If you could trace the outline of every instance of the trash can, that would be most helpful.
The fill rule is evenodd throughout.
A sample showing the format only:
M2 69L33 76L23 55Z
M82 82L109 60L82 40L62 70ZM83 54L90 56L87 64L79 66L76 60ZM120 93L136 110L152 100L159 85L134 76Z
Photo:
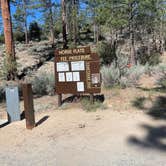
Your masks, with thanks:
M19 96L18 87L16 86L8 86L5 88L6 96L6 102L7 108L8 120L9 122L18 121L20 120L20 111L19 100Z

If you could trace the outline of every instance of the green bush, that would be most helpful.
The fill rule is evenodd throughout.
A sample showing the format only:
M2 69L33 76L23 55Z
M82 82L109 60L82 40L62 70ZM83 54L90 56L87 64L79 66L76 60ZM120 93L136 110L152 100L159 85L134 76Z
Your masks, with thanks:
M161 64L159 65L154 68L153 69L153 74L158 76L157 83L157 84L163 88L166 88L166 65L165 64Z
M104 87L108 88L111 87L119 86L123 88L128 87L136 86L141 75L147 72L149 66L147 65L143 66L143 65L138 64L134 66L128 67L128 57L121 54L118 54L118 57L116 61L112 61L114 62L110 65L108 66L103 66L101 70L102 76L102 80Z
M28 54L33 55L40 57L46 57L51 55L52 57L54 54L54 50L51 45L46 44L42 43L44 44L41 43L40 45L35 44L31 47L29 47L27 51L28 51Z
M40 41L41 39L41 29L38 24L37 22L31 22L29 26L29 32L30 40L35 41Z
M133 87L138 85L138 81L141 75L144 75L142 74L146 73L147 69L148 69L148 65L143 66L143 65L138 64L129 68L127 68L126 73L125 71L124 75L121 76L120 81L120 86L124 88L129 87Z
M116 52L116 46L109 43L101 42L103 43L99 43L97 47L97 51L99 55L101 60L101 64L108 65L112 63L113 61L117 59Z
M119 84L120 73L119 69L115 66L115 63L111 64L113 65L107 66L103 66L101 70L102 75L102 79L103 85L107 88L113 87Z
M139 49L137 53L137 60L140 64L145 65L147 63L150 65L156 65L160 63L160 56L161 56L159 52L156 52L152 51L151 50L150 55L146 52L148 52L148 48L145 46L144 46L140 48Z
M26 41L25 40L25 36L24 32L23 32L18 31L14 32L13 36L14 34L14 40L20 42Z
M42 73L38 76L36 76L32 82L32 85L34 94L41 96L44 95L53 95L55 90L55 86L54 75L52 74L49 75L48 73Z
M117 52L118 57L117 58L117 59L112 62L111 65L103 66L101 70L102 75L102 79L103 85L107 88L108 88L120 85L120 80L123 75L125 75L128 69L127 68L128 61L128 57L124 55L119 52Z
M0 43L4 43L4 35L2 33L0 36Z
M166 87L166 74L164 74L163 77L160 78L158 82L158 83L161 87L165 89Z
M156 52L152 53L150 57L147 62L150 64L148 65L153 65L151 66L159 64L161 61L160 59L161 55L160 53L154 53Z
M166 72L166 64L164 63L159 63L161 64L151 67L151 69L150 69L152 74L155 75L164 75L162 74Z
M15 77L13 76L16 75L17 64L15 60L14 61L13 57L9 56L5 54L2 56L4 56L3 61L0 67L0 79L8 80L13 78L11 77Z

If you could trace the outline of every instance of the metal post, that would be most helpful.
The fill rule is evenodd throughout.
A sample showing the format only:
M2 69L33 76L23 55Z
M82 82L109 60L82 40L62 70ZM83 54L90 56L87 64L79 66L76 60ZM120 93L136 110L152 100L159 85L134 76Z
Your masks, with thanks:
M58 106L59 108L62 104L62 94L58 94Z
M27 129L31 129L35 127L35 123L34 108L33 99L32 88L31 84L23 84L22 87L23 91L24 105L25 116L26 122L26 127Z
M8 120L9 122L18 121L20 120L20 113L19 102L19 98L18 87L16 86L7 86L5 91L6 93L6 98L7 110Z

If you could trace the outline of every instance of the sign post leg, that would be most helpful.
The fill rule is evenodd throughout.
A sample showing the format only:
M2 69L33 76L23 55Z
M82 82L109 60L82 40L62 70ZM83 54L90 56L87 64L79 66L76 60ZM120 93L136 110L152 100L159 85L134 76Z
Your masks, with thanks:
M62 94L58 94L58 106L59 108L62 104Z
M25 115L26 123L26 128L29 129L33 129L35 127L35 123L34 108L33 99L32 88L31 84L23 84L22 86L23 90L24 106Z
M93 93L90 93L90 103L93 104L94 104L94 97Z

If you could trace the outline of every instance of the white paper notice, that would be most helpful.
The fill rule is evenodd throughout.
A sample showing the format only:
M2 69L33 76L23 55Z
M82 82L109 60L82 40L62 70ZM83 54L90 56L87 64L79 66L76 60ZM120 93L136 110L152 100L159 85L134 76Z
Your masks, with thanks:
M65 74L63 73L58 73L58 76L59 82L65 82Z
M80 73L78 72L73 72L73 81L80 81Z
M68 62L58 62L57 65L57 70L58 72L69 71L69 66Z
M72 82L73 80L73 76L72 72L67 72L66 75L66 81L68 82Z
M80 92L84 92L84 82L77 82L77 91Z
M91 77L92 79L92 84L96 84L100 83L100 74L98 73L94 74L93 73Z
M74 61L76 62L71 62L71 67L72 71L84 71L85 70L85 66L84 61Z

